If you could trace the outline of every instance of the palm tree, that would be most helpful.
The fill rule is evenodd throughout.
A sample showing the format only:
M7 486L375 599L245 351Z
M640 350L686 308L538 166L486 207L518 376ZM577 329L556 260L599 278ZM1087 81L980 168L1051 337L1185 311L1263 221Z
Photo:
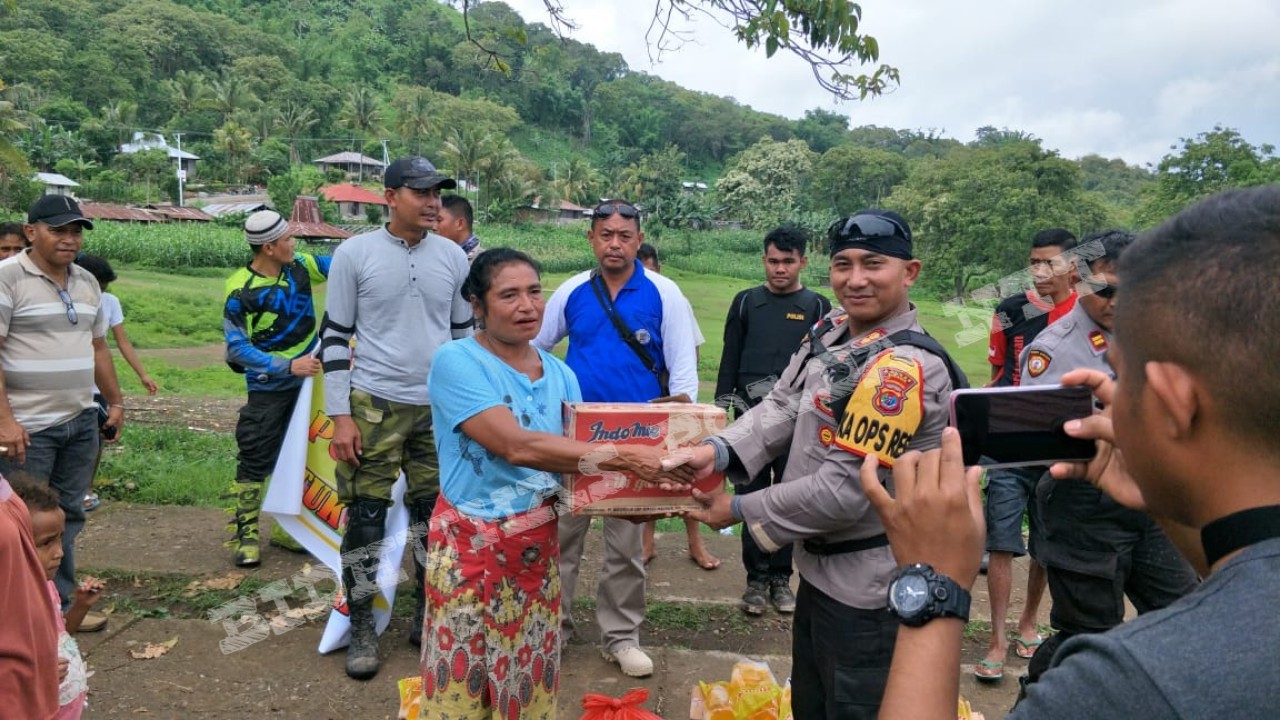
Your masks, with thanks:
M251 132L233 120L229 120L216 130L213 135L214 145L226 152L229 158L232 170L238 183L242 181L241 173L243 160L253 150L253 136Z
M103 125L109 130L115 131L118 146L126 141L129 137L136 119L138 107L136 103L123 100L117 100L101 108L101 117Z
M485 176L489 174L486 163L494 161L497 154L497 143L494 136L480 131L469 125L459 128L453 128L444 142L440 154L442 163L451 170L460 179L467 179L474 185L479 186L478 172L484 171Z
M421 154L422 139L436 132L439 127L439 121L432 112L433 91L420 87L411 87L398 91L393 102L396 118L396 131L406 146L412 144L415 154Z
M290 162L294 165L300 165L301 161L297 146L298 136L304 133L317 123L318 119L310 107L296 104L290 101L277 116L276 121L277 126L284 131L289 140Z
M257 106L260 102L240 76L230 72L224 72L219 78L212 81L211 86L212 90L210 104L213 109L220 114L221 119L224 124L238 111L251 109Z
M180 70L173 79L168 80L166 84L171 98L179 113L185 115L206 107L210 98L210 91L204 77L198 73Z
M589 204L596 188L600 185L600 175L584 158L574 157L567 163L557 168L555 183L559 197L581 204Z
M252 130L256 135L259 142L264 142L270 138L273 130L277 127L280 113L276 108L263 104L251 118Z
M0 187L6 187L10 178L27 176L28 168L27 161L18 145L20 134L27 130L25 116L10 99L12 90L0 79Z
M338 124L355 132L356 152L362 152L364 138L369 134L376 132L380 126L381 114L376 97L370 90L363 86L357 86L349 94L338 117ZM361 163L360 180L363 181L363 163Z

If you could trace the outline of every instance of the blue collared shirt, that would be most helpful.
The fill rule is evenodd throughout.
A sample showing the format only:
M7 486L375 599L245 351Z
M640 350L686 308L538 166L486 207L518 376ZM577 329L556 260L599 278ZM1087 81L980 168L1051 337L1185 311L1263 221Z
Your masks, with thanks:
M592 270L574 276L558 287L546 304L543 323L534 345L548 351L566 336L570 339L566 362L578 377L584 400L590 402L646 402L662 395L656 375L648 369L621 337L591 287ZM637 259L633 274L613 300L616 311L631 330L648 341L642 344L660 368L668 369L670 394L685 394L696 401L698 386L695 337L687 301L674 283L661 275L647 271Z

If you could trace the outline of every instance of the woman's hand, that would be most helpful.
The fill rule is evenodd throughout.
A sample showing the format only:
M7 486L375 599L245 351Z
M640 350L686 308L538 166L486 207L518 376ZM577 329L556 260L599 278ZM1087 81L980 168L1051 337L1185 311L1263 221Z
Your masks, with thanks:
M670 462L663 463L668 454L664 448L656 446L617 445L616 450L623 469L632 473L639 479L652 485L668 488L671 482L685 487L693 482L693 469L684 464L672 467Z

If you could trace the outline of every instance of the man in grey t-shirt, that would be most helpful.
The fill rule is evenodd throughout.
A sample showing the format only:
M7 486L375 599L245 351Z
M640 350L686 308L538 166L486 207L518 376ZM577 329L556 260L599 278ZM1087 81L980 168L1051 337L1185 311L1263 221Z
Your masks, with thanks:
M325 411L334 421L333 449L340 500L347 506L347 525L342 542L343 586L352 625L345 672L355 679L371 679L379 669L377 637L371 608L376 590L377 550L366 549L382 540L392 489L402 470L409 484L405 496L412 524L425 530L439 491L439 473L432 432L427 377L435 350L447 342L470 334L473 310L460 293L469 268L465 254L454 242L428 231L438 221L440 188L456 188L455 180L440 175L427 159L412 156L392 163L384 173L385 195L391 210L390 222L381 229L345 240L335 251L329 277L326 312L321 330L321 357L324 373ZM421 556L415 547L416 617L420 630L424 603Z

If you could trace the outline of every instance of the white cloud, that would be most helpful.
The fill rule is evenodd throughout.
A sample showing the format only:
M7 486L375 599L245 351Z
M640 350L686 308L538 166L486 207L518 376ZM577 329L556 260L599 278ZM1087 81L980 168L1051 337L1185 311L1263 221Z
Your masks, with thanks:
M945 0L904 0L863 4L863 30L879 40L883 61L900 68L903 86L879 99L837 105L821 90L806 63L781 53L770 59L737 43L730 31L702 17L687 25L695 39L654 66L649 60L644 37L652 4L635 0L565 0L567 14L580 23L574 38L623 55L632 69L653 73L692 89L733 97L754 108L795 118L815 106L849 113L852 125L873 124L902 128L944 129L947 135L968 141L978 126L1007 127L1032 133L1069 158L1094 152L1139 163L1158 161L1178 140L1221 124L1237 128L1251 143L1280 143L1280 45L1274 37L1280 25L1280 4L1269 0L1220 0L1209 7L1197 0L1152 0L1136 3L1107 0L1077 0L1071 3L1029 3L1024 0L988 0L982 3L958 3ZM508 3L530 22L546 22L542 0L513 0Z

